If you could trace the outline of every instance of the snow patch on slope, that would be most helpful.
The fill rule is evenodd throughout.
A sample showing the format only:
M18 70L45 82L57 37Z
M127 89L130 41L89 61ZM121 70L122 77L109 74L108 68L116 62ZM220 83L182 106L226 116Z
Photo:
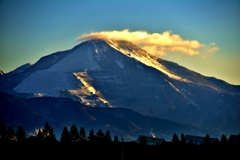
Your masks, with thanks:
M62 72L57 72L45 70L41 70L31 74L30 76L26 78L19 84L13 90L17 92L18 93L36 93L36 95L52 96L56 96L59 97L60 91L65 89L67 90L74 89L78 88L79 83L73 75L72 73Z
M174 90L181 94L186 100L194 106L198 108L198 110L201 110L197 104L190 98L184 93L184 90L179 89L174 85L170 82L166 80Z
M60 70L66 72L70 72L80 70L89 69L94 70L98 70L99 68L99 67L96 60L94 60L94 54L98 54L98 50L96 48L95 50L89 45L86 45L82 46L73 50L73 52L69 54L54 65L48 70L53 71L58 71Z
M88 89L84 86L83 85L80 89L72 90L68 90L68 92L69 92L73 95L74 95L80 99L81 101L81 103L85 104L85 105L93 107L96 106L95 100L88 99L88 96L91 96L91 94Z
M119 66L120 68L124 69L124 64L117 60L116 61L116 62Z
M201 111L200 107L190 98L182 91L181 92L181 93L185 99L189 102L194 106L198 108L199 111Z
M72 73L78 78L76 79L80 80L85 87L84 89L88 90L89 92L89 93L93 94L97 96L99 101L101 101L105 104L107 104L110 108L114 107L102 96L102 94L93 87L89 82L89 78L86 72L75 72L77 73ZM92 104L88 101L85 100L86 103L87 101L87 105L95 106L93 105L95 104ZM83 100L84 101L83 97L79 97Z
M167 81L173 89L174 89L178 92L179 92L181 91L170 82Z

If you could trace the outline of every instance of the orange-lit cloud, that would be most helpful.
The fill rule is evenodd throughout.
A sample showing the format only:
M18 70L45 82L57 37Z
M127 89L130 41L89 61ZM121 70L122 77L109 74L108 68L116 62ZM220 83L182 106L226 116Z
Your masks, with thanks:
M77 40L85 40L98 38L105 39L122 40L126 40L131 42L139 46L143 49L152 54L159 56L164 56L169 52L177 52L185 54L192 56L192 55L196 55L202 53L209 53L214 52L219 50L219 48L215 46L215 43L212 43L209 45L202 44L196 40L185 40L178 35L174 33L173 35L171 31L166 31L162 33L153 33L151 34L145 31L134 31L132 32L127 29L120 31L113 30L115 31L90 32L92 33L88 34L84 34L77 38Z

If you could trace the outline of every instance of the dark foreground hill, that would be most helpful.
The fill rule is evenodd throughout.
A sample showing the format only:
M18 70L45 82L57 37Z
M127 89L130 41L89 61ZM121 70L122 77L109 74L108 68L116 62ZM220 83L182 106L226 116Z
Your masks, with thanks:
M125 138L135 140L140 135L148 135L151 130L159 137L170 140L173 134L176 133L180 135L181 133L193 135L199 135L204 136L208 133L212 137L220 137L221 133L214 131L194 126L182 124L168 120L146 116L129 109L123 108L116 108L88 107L78 102L65 98L43 97L24 99L0 92L1 99L0 100L0 120L6 124L16 128L20 125L29 133L35 134L35 132L38 128L42 128L46 121L53 127L53 128L58 139L59 138L65 125L69 128L74 124L79 128L83 126L88 134L90 129L94 129L96 131L100 129L104 131L109 130L112 136L117 135L121 137L123 133Z

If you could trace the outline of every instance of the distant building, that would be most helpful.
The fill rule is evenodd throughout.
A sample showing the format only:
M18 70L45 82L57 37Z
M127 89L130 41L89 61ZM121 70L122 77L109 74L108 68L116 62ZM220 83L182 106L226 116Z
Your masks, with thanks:
M137 140L136 142L140 143L141 139L144 138L146 139L147 143L147 145L160 145L164 142L166 141L163 139L150 137L148 136L140 135Z
M186 142L187 143L193 142L191 143L199 145L201 144L204 144L204 141L205 137L195 136L191 135L187 135L185 136ZM216 138L210 138L210 141L213 143L218 141L218 139Z

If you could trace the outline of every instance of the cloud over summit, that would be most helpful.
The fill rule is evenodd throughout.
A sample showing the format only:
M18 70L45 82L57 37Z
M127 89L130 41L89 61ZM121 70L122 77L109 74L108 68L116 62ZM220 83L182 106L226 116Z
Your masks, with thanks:
M97 38L106 39L122 40L126 40L131 42L139 46L143 49L150 53L160 57L165 55L169 52L177 52L185 54L192 56L192 55L196 55L202 53L209 53L214 52L219 50L219 48L215 46L215 42L208 45L200 43L199 41L195 40L185 40L178 35L179 34L174 34L173 35L171 31L166 31L162 33L149 33L146 31L134 31L132 32L127 29L120 31L115 30L111 31L92 32L88 34L84 34L77 38L77 40L85 40Z

